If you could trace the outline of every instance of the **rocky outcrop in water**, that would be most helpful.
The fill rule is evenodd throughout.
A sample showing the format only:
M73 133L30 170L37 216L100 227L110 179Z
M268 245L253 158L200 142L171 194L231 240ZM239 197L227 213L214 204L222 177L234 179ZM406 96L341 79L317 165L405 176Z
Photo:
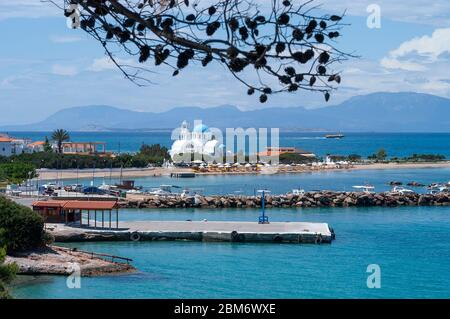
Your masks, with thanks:
M78 251L56 246L52 246L33 251L17 253L15 255L6 257L6 264L14 263L17 265L19 274L28 275L48 274L55 275L71 275L74 271L74 264L78 265L81 276L91 276L118 273L122 273L131 272L135 270L133 266L128 264L115 262L96 257L91 253Z
M308 192L301 195L285 194L287 195L266 195L265 205L267 208L278 207L284 208L295 207L302 208L325 207L365 207L376 206L385 207L408 206L450 206L450 193L430 194L415 194L381 193L345 192L322 191L320 192ZM253 196L203 196L197 195L192 197L170 196L158 196L147 196L140 199L133 199L123 200L118 203L121 208L207 208L211 209L220 208L254 208L261 207L261 198Z

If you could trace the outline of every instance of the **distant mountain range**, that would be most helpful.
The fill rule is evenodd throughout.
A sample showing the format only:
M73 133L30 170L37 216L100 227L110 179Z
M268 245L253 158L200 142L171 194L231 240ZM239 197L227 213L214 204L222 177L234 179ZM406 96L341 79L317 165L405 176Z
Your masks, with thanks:
M50 131L57 128L63 128L70 131L96 131L172 129L179 126L183 119L192 122L197 119L210 126L221 128L230 127L277 127L283 130L327 131L404 132L450 132L450 99L435 96L427 94L411 93L374 93L367 95L354 97L338 105L314 109L307 109L303 107L283 108L266 108L258 110L242 111L233 106L223 106L207 108L191 107L181 107L160 113L130 111L111 106L102 106L94 105L68 108L59 111L42 121L26 125L13 125L0 127L0 131Z

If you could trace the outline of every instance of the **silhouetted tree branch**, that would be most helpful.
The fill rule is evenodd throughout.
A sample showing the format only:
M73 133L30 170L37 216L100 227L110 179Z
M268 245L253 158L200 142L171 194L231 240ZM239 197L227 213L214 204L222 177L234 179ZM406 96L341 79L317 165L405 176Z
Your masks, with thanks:
M64 0L65 15L73 20L75 26L79 26L101 43L109 57L128 79L139 85L145 85L149 80L145 73L150 71L150 60L155 65L166 65L172 68L174 77L196 60L206 67L214 60L228 68L236 79L246 85L249 96L256 92L260 94L259 99L262 103L266 102L268 95L286 91L291 92L305 90L322 92L328 102L332 90L341 82L341 75L334 70L334 65L353 56L342 52L335 47L335 41L340 35L340 31L343 26L342 17L337 15L314 15L315 8L311 5L313 1L297 0L267 0L271 8L267 10L261 10L257 3L251 0ZM124 65L114 52L116 45L120 48L119 52L136 58L143 66Z

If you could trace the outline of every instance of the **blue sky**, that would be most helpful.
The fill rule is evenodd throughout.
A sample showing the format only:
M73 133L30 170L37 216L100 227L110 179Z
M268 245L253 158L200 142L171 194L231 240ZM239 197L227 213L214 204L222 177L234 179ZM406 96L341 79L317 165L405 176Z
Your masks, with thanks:
M165 69L156 69L150 78L155 83L147 87L138 87L128 81L108 62L100 45L80 31L67 28L64 16L50 4L34 0L0 0L0 35L2 42L0 53L0 124L17 124L38 121L60 109L78 105L104 104L142 111L162 111L178 106L198 106L207 107L228 104L236 105L243 110L274 106L294 107L292 106L317 107L325 105L322 94L295 93L272 96L266 104L260 105L255 98L246 96L244 87L238 83L219 65L206 68L191 66L174 79ZM348 52L356 52L362 58L337 66L337 70L343 71L343 81L339 90L333 94L330 104L337 103L356 95L380 91L406 91L423 92L450 97L450 0L428 1L417 0L377 1L339 1L325 0L316 2L323 4L323 9L335 13L348 12L345 22L352 24L345 29L337 47ZM369 29L366 24L368 14L365 9L374 2L381 7L381 29Z

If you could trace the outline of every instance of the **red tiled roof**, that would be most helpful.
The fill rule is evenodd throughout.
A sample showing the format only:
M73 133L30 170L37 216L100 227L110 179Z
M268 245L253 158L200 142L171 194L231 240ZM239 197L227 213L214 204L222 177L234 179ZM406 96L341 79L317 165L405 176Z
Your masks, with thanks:
M58 200L52 200L50 201L37 201L32 203L32 206L35 207L56 207L60 208L64 206L66 203L66 201Z
M30 143L29 146L34 146L45 145L45 142L43 141L35 141L37 142Z
M4 137L0 136L0 142L10 142L14 141L12 139L8 137Z
M95 209L100 210L104 209L107 210L112 209L116 207L116 201L67 201L65 205L64 206L65 209L79 209L88 210L86 209L95 210Z
M92 201L70 200L65 201L61 200L51 200L47 201L39 201L33 202L32 207L57 207L67 209L95 210L110 210L116 207L116 201Z

